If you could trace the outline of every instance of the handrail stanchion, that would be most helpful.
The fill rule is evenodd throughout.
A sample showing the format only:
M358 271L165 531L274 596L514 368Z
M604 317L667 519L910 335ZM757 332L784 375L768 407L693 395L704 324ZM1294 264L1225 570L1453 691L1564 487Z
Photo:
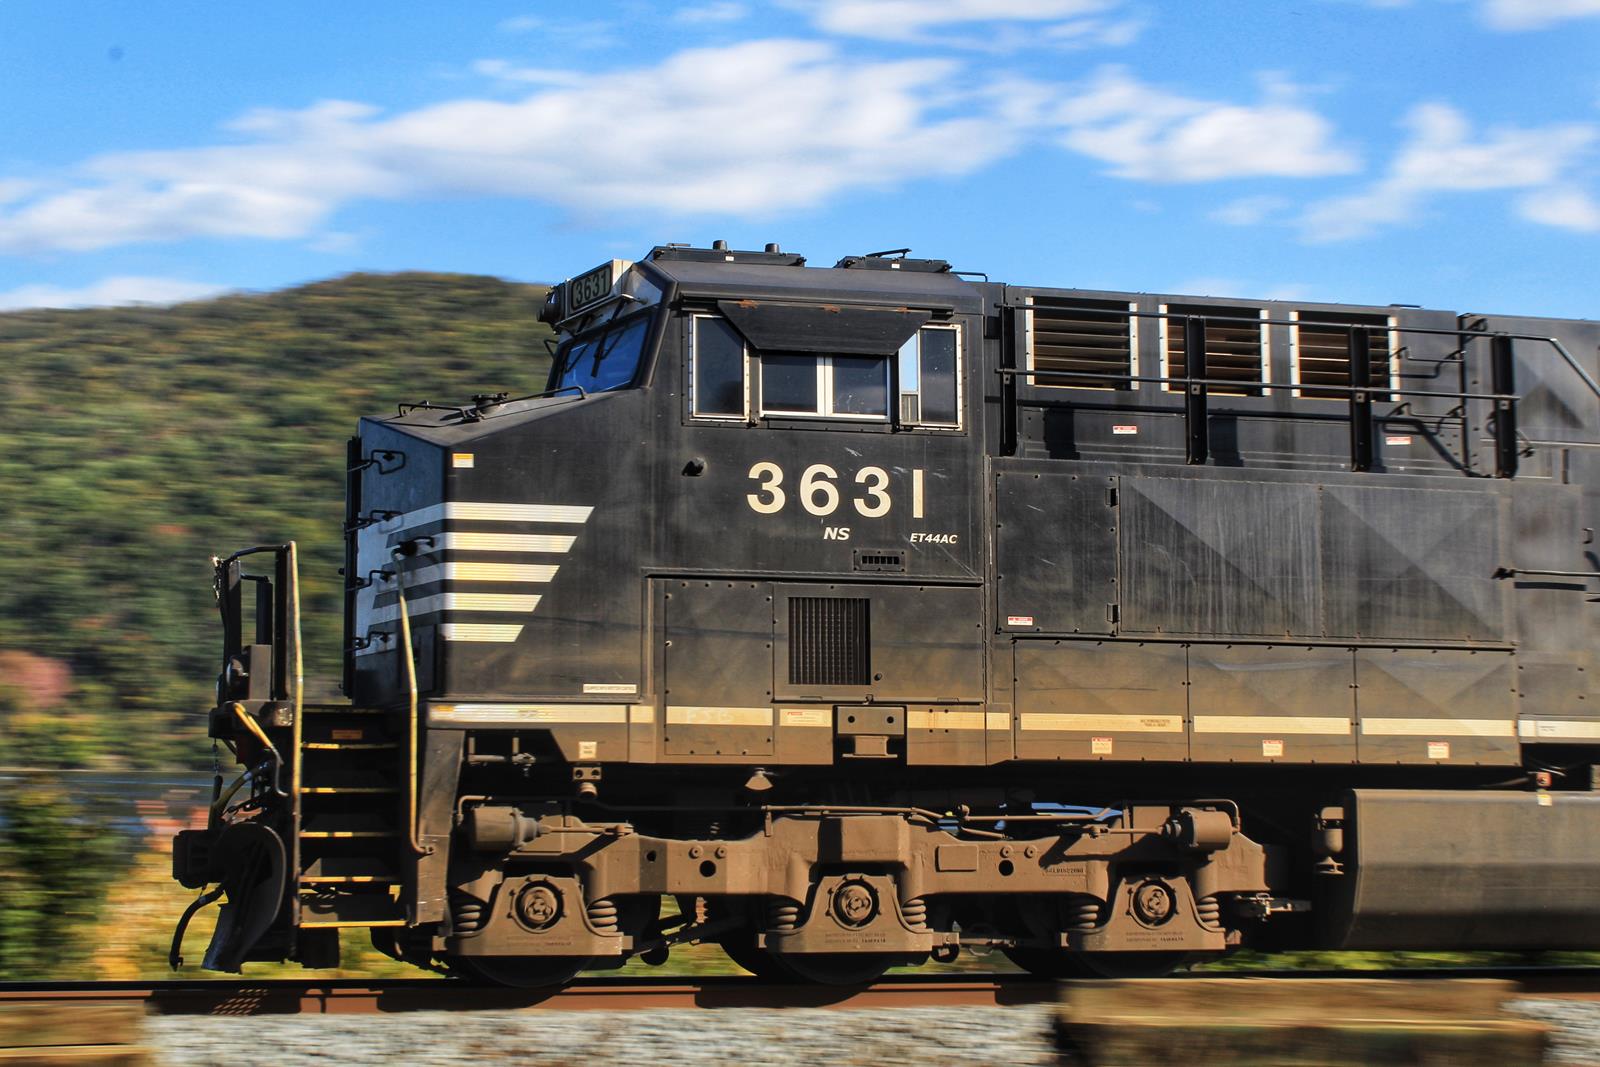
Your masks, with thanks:
M1004 373L1001 377L1000 432L1001 440L1000 455L1015 456L1018 449L1019 398L1017 375ZM1002 328L1011 331L1011 345L1001 345L1002 367L1014 370L1016 354L1025 350L1028 308L1004 307L1003 312Z
M1371 470L1374 456L1372 399L1371 389L1370 334L1365 327L1352 326L1349 330L1349 373L1352 390L1349 395L1350 462L1352 471L1364 472Z
M1209 457L1208 398L1206 347L1206 322L1203 317L1191 316L1184 320L1185 358L1184 377L1190 380L1185 390L1185 410L1187 446L1187 462L1192 465L1205 464Z
M1513 340L1510 336L1497 335L1490 338L1491 386L1496 396L1493 401L1496 468L1496 477L1509 479L1516 477L1519 460L1514 390Z

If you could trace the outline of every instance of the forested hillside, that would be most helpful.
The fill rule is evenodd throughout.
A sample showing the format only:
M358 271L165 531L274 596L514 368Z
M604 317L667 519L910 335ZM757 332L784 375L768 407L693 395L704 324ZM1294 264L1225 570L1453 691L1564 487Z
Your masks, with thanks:
M548 366L547 329L535 317L546 290L484 277L412 273L345 277L272 294L239 295L170 307L0 313L0 762L0 766L175 767L205 759L202 709L209 705L219 640L208 557L248 545L294 539L301 544L308 692L330 696L336 686L340 637L344 446L360 414L392 413L397 401L463 399L475 392L532 392L542 388Z

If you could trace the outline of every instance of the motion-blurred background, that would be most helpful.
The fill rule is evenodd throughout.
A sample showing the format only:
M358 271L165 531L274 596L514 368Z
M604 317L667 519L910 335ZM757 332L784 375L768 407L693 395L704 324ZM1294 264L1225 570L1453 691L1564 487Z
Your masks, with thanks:
M332 697L337 669L344 441L358 418L410 401L540 389L549 359L536 313L545 288L485 274L550 282L674 239L755 249L774 239L826 266L840 256L904 246L1010 282L1593 317L1600 250L1600 0L1172 0L605 0L560 11L527 2L220 5L188 0L157 6L13 0L0 4L0 979L158 977L170 928L188 895L169 880L166 840L203 802L213 768L204 729L219 639L208 558L242 546L294 539L301 547L310 692ZM674 964L731 969L712 949ZM380 961L350 945L351 968L370 974Z

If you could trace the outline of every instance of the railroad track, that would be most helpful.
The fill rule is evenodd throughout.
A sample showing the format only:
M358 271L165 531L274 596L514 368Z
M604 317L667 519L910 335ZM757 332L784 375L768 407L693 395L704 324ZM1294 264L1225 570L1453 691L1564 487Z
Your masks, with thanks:
M838 988L775 984L741 976L605 976L580 979L559 990L513 990L453 979L325 980L192 981L0 984L0 1004L142 1005L149 1013L175 1015L351 1014L429 1010L536 1010L559 1011L715 1008L790 1008L1003 1007L1054 1002L1059 997L1056 983L1021 975L894 975L863 987ZM1176 976L1169 981L1180 982L1219 977L1275 979L1449 979L1487 978L1514 981L1521 996L1600 1000L1600 968L1532 968L1298 972L1280 971L1206 973Z

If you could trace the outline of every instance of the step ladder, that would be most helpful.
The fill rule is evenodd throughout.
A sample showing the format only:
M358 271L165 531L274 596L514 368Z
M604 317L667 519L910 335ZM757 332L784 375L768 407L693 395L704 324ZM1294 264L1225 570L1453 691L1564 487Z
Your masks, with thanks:
M296 908L301 929L405 926L406 915L401 893L408 861L406 823L409 755L405 712L334 704L303 705L294 780L297 821L295 853L297 866Z

